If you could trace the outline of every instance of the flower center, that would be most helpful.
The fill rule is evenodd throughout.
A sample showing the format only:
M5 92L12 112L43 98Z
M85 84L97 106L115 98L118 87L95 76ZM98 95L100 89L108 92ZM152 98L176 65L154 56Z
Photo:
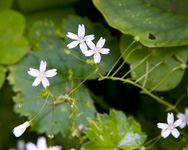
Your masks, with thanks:
M84 37L80 37L79 42L82 43L86 41Z
M39 77L41 79L47 78L46 77L46 76L45 72L40 72Z

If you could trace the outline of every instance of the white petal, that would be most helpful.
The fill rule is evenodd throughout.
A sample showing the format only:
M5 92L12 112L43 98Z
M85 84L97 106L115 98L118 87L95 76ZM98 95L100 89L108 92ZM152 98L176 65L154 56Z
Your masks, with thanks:
M170 126L168 124L162 123L157 123L157 127L161 129L166 129Z
M44 72L46 69L47 64L46 61L41 61L39 70L41 71L39 72Z
M167 121L169 125L172 125L174 122L174 117L173 113L168 113Z
M86 37L85 35L85 40L88 41L94 40L94 35L87 35Z
M101 58L100 54L94 54L94 62L96 63L100 63L101 59Z
M30 126L29 122L27 120L26 122L14 128L12 132L13 132L13 133L16 137L20 137L25 131L28 126Z
M46 139L43 137L39 137L41 138L38 138L37 142L37 146L39 150L46 150L47 148Z
M110 49L104 48L103 47L100 51L101 54L109 54Z
M185 114L181 113L178 113L177 116L177 118L184 120L186 119L186 118Z
M61 150L63 148L60 146L51 146L46 150Z
M69 32L67 33L69 34L65 35L71 39L76 40L80 39L79 38L76 34Z
M179 126L182 122L182 121L183 120L179 119L175 121L173 125L175 127Z
M87 56L91 56L96 52L93 50L89 50L84 53L86 57Z
M161 132L162 137L165 138L169 136L170 132L170 130L168 129L163 129Z
M185 127L187 123L185 122L187 121L182 121L182 122L179 127L181 128L181 129Z
M84 37L85 35L85 27L82 23L82 25L79 25L78 28L78 36L80 37Z
M26 147L26 150L38 150L37 146L34 144L30 142L28 143L27 143L25 147Z
M41 80L41 79L37 77L34 81L32 85L33 86L38 86L40 84Z
M77 46L79 43L78 41L74 41L70 43L67 45L68 48L71 49Z
M86 41L86 42L90 49L94 50L95 48L96 50L95 44L91 41Z
M178 138L180 134L178 130L175 128L172 130L172 135L176 138Z
M81 43L80 42L80 46L79 44L81 50L83 54L88 50L87 48L87 44L86 46L85 42Z
M49 79L46 78L42 79L42 83L44 87L45 88L50 85L48 80Z
M56 69L50 69L52 70L47 70L45 73L46 77L52 77L56 75L57 74L56 70L57 71Z
M188 117L188 107L187 109L186 107L185 112L186 117Z
M28 74L29 74L34 77L38 77L40 73L40 71L36 69L30 68L29 69Z
M106 40L101 37L97 43L96 47L102 48L104 45Z

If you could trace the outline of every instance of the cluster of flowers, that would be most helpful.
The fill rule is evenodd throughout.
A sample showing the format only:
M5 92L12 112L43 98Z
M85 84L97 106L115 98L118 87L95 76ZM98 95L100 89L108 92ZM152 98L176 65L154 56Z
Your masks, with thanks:
M176 138L178 138L180 135L179 131L175 128L179 126L181 129L185 127L186 125L187 123L188 125L188 108L185 109L185 114L181 113L178 113L177 115L178 121L177 119L174 123L174 117L173 113L168 113L167 119L167 123L169 124L163 123L159 123L157 124L158 128L162 129L161 134L162 137L165 138L169 136L170 134L170 133Z
M96 45L91 41L94 40L94 35L89 35L85 36L85 27L82 23L82 25L78 25L78 35L74 34L75 33L68 32L67 37L74 40L69 44L66 46L70 49L74 48L78 45L79 45L82 52L85 56L90 56L94 55L94 62L96 63L100 63L101 59L100 53L103 54L109 54L110 49L106 48L103 48L104 45L106 40L102 37L99 40ZM88 51L88 47L90 48Z

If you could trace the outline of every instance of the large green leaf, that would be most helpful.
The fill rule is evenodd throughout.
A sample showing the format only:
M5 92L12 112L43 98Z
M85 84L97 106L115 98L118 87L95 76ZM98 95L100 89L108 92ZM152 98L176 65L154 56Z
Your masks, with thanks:
M0 88L1 88L4 82L5 78L5 72L3 66L0 65Z
M58 7L71 3L77 1L75 0L26 0L28 1L22 0L18 0L18 5L21 10L21 11L25 12L29 12L38 10L42 10L47 8L51 8Z
M15 0L1 0L0 3L0 10L7 9L9 9L12 5L14 1Z
M99 150L97 149L106 150L112 150L120 148L123 149L134 149L139 148L146 138L146 136L141 130L140 125L132 118L134 117L128 117L128 118L122 113L124 112L112 110L109 115L105 114L104 115L98 114L97 119L90 119L89 121L90 123L86 130L86 131L88 138L92 141L90 141L84 145L83 149L86 150Z
M27 41L22 35L25 29L25 20L23 16L19 13L15 11L10 10L0 11L0 20L2 20L0 24L0 36L1 34L0 41L0 64L10 64L18 62L26 53L28 48L28 43Z
M149 72L142 80L139 81L142 85L145 81L145 84L146 88L151 89L156 86L159 82L164 81L154 90L161 91L169 90L177 86L181 80L184 74L184 70L182 69L178 69L174 71L172 71L174 68L179 66L182 64L174 57L177 56L180 58L186 63L187 61L188 47L186 46L177 47L165 48L150 48L142 46L140 43L137 43L127 51L124 55L125 60L129 52L136 47L140 47L132 53L130 55L127 60L126 60L129 65L130 63L130 68L132 68L143 59L148 55L151 54L149 58L133 70L131 74L132 78L136 80L148 72ZM121 53L123 53L125 49L129 46L133 39L132 37L127 35L122 35L120 43L120 47ZM156 67L155 66L162 61L164 61L164 63L162 63ZM150 72L149 71L154 67L154 69Z
M177 46L188 45L188 30L187 26L188 22L188 1L184 0L178 1L180 0L155 0L157 1L149 0L93 0L94 5L98 8L105 18L109 25L119 30L123 33L135 36L140 36L141 38L140 42L145 45L149 47L156 47Z

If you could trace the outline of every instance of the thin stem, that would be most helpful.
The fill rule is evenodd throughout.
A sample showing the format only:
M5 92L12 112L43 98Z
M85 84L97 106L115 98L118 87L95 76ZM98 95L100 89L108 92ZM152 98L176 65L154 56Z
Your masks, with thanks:
M150 140L150 141L146 142L144 145L145 145L145 148L148 149L154 146L159 140L161 138L161 135L160 135ZM149 146L146 147L146 145L149 145ZM148 144L152 143L151 145ZM152 142L153 142L153 143Z
M51 130L50 134L52 135L53 126L54 118L54 98L52 97L51 96L52 100L52 117L51 126Z
M122 82L131 84L139 88L146 94L153 98L158 102L163 104L163 105L167 106L171 109L177 112L178 112L178 111L175 106L161 99L155 95L153 94L145 88L142 86L128 79L124 79L117 77L103 77L103 79L108 79L122 81Z
M136 41L133 41L124 51L120 56L118 59L109 71L107 75L108 77L112 71L119 61L123 56L126 52Z
M69 93L68 96L70 95L78 88L89 78L95 73L93 72L97 72L96 71L95 69L90 75L89 73L89 76L84 79L80 84Z
M79 60L85 63L86 63L86 61L80 58L74 54L72 53L70 53L70 54Z
M149 67L149 62L147 60L146 65L146 75L143 83L142 85L144 88L147 80Z
M167 73L166 76L161 80L160 81L157 85L150 90L151 93L153 91L160 86L169 76L172 72L176 71L176 70L181 68L181 66L179 66L174 68L169 72L168 71L168 75Z
M41 109L40 110L29 122L31 122L41 113L45 106L47 102L49 95L47 95L47 97Z
M115 75L123 66L126 62L126 61L132 52L134 52L137 48L137 47L133 49L128 53L128 54L126 58L125 58L123 62L115 72L111 75L112 77L115 76Z
M141 80L146 76L157 67L165 61L162 61L158 63L154 66L147 72L138 79L134 82L136 83L139 82Z
M30 101L37 100L42 98L44 97L37 97L39 98L35 98L27 100L22 101L19 103L22 103Z
M126 73L122 76L122 78L126 78L124 77L126 76L136 68L146 60L151 54L152 53L149 54L143 59L132 68Z

